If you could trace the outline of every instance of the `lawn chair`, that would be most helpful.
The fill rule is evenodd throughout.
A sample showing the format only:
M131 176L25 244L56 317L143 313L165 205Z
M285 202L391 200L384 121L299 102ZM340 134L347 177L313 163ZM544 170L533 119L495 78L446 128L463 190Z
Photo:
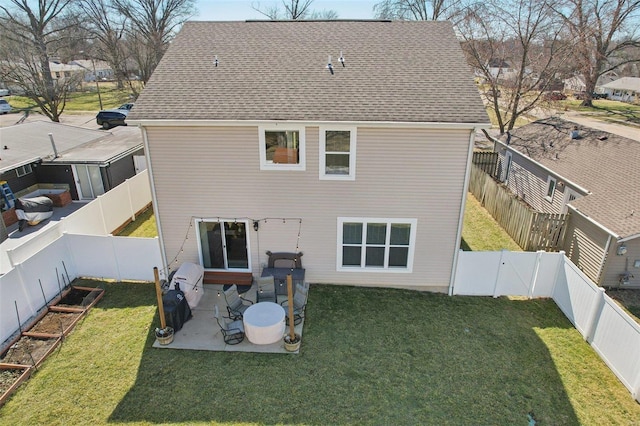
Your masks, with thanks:
M304 317L304 313L307 301L308 295L308 283L302 284L297 282L295 293L293 297L293 303L294 325L297 325L301 323ZM288 299L281 303L285 310L286 316L286 321L287 325L289 324L288 309Z
M215 313L215 317L219 327L223 335L223 339L226 344L233 345L239 344L243 341L245 336L243 322L240 320L236 320L227 324L226 317L221 317L217 304L214 309Z
M257 302L270 302L277 303L277 297L274 276L267 276L258 278L257 279Z
M254 303L241 297L238 292L237 287L234 283L228 289L224 290L224 294L230 319L234 320L242 320L245 310ZM248 301L248 304L243 303Z

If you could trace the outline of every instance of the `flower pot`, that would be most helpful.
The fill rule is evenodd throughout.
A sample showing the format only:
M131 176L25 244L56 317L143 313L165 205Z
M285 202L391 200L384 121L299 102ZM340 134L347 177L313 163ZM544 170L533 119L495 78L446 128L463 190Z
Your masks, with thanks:
M295 338L291 341L289 333L284 338L284 345L285 349L289 352L294 352L299 350L301 342L301 338L299 334L295 334Z
M156 336L156 338L161 345L166 345L170 344L173 340L174 336L174 331L172 327L165 327L164 329L156 328L155 332Z

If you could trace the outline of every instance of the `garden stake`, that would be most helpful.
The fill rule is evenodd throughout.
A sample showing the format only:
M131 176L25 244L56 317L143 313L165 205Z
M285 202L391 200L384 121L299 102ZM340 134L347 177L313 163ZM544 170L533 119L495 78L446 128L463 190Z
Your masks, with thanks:
M45 305L48 309L48 304L46 298L41 281L42 280L38 279L40 288L42 293L45 304Z
M67 281L69 284L70 286L70 279L69 275L67 271L66 265L65 264L63 260L62 263L65 273L67 277Z
M164 313L162 298L162 292L159 279L158 268L154 267L153 271L154 271L155 286L156 290L158 306L159 313L161 326L162 330L166 328L166 323Z
M287 278L287 288L288 304L289 330L290 340L292 343L295 339L294 322L294 312L292 292L293 291L292 284L292 275L288 273Z
M20 320L19 313L17 305L17 301L14 300L14 303L17 317L19 328L20 333L22 333L22 329Z
M56 274L59 290L59 294L62 299L62 288L60 286L60 279L58 274L58 270L57 267L55 268Z

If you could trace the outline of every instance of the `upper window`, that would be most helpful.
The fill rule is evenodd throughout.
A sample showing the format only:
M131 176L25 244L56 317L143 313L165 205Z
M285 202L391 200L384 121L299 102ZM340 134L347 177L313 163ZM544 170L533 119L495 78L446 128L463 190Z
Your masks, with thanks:
M546 199L550 202L554 201L553 200L553 197L555 193L557 183L556 179L550 176L548 177L547 186L547 190L545 198Z
M264 127L260 126L259 133L261 170L305 170L305 132L304 126L287 126L279 129L279 126L269 127Z
M30 173L32 173L32 166L29 164L18 167L18 168L14 169L16 170L17 177L21 177Z
M365 270L389 272L411 272L415 245L415 236L417 223L417 219L386 219L338 218L338 253L337 269L342 271L357 270Z
M320 127L319 144L319 156L320 162L319 167L320 179L351 180L355 180L356 131L356 127Z

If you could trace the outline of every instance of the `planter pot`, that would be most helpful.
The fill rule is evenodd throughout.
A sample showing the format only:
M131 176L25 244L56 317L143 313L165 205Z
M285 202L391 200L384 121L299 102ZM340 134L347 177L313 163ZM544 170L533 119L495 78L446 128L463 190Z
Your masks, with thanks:
M289 352L294 352L299 350L301 342L301 338L300 335L296 334L295 333L295 337L292 341L287 333L284 338L284 345L285 349Z
M155 331L156 338L161 345L167 345L171 343L172 343L174 336L174 331L172 327L167 327L163 329L157 328Z

